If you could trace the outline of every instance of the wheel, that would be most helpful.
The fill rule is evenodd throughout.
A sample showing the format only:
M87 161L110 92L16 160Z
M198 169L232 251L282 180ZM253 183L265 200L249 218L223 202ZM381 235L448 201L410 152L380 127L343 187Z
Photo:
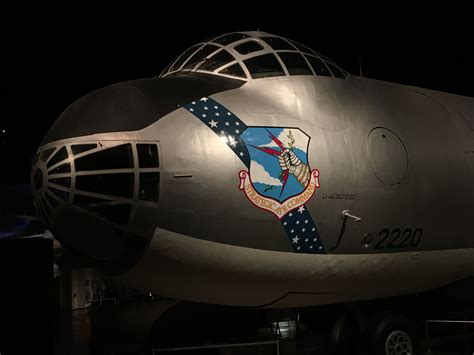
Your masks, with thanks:
M399 330L395 330L388 335L385 342L385 354L408 355L413 355L413 343L410 336L406 332Z
M352 315L347 313L341 316L336 322L333 327L331 334L331 348L332 354L339 355L354 354L354 350L357 346L357 339L359 334L359 330L355 319Z
M372 341L371 354L376 355L416 355L415 347L416 333L412 324L403 316L389 313L376 318L374 322L370 337Z

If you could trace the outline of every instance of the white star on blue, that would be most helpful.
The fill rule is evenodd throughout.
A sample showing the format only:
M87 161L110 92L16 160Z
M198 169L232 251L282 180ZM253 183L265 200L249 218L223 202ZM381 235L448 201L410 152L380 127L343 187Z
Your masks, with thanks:
M315 224L307 207L308 206L301 206L300 208L296 208L289 213L286 214L281 220L282 225L289 238L290 243L295 251L299 253L325 254L325 250ZM299 243L294 241L294 233L296 230L300 231L298 234L298 239ZM298 228L303 219L305 226L304 228Z
M213 99L208 97L205 97L184 106L189 112L199 119L218 135L234 152L238 158L242 161L248 169L250 165L250 157L247 148L240 138L240 132L244 132L247 127L245 123L223 106ZM210 108L212 108L214 112L213 118L209 119L206 113ZM236 125L240 128L238 130L234 129ZM230 125L231 121L234 125Z

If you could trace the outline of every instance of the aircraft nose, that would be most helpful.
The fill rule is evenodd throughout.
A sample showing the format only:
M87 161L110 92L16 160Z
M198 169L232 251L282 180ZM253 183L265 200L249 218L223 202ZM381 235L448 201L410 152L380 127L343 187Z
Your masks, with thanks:
M40 216L56 238L65 246L97 264L115 271L136 261L145 251L154 232L158 207L158 196L160 189L160 163L158 142L153 141L153 136L143 137L140 132L171 112L196 98L242 86L242 81L195 75L173 78L155 79L146 79L117 84L97 90L79 99L64 111L45 136L36 155L31 177L31 183L35 205Z
M35 206L40 218L62 244L98 266L105 266L111 271L116 271L139 257L146 248L153 232L145 226L139 227L133 212L145 209L152 209L156 207L159 184L158 144L153 142L139 143L135 140L116 133L138 130L157 120L156 107L142 89L130 83L121 83L94 91L77 100L67 108L49 130L36 154L31 176L31 184ZM148 162L146 174L138 172L138 151ZM103 133L101 140L93 139L97 133ZM136 208L138 201L142 206Z
M157 119L157 106L150 96L148 91L141 82L126 82L105 87L94 91L80 98L70 105L60 116L49 130L40 145L42 145L59 140L101 133L133 131L141 129L147 126Z
M130 265L139 258L146 248L154 230L153 224L140 219L142 215L151 217L157 207L160 177L157 143L150 142L142 143L127 141L112 141L79 143L72 140L40 148L36 156L31 176L31 184L35 207L40 217L53 234L63 245L72 250L96 266L104 268L112 272L117 272ZM147 161L146 172L139 172L136 160L138 156Z

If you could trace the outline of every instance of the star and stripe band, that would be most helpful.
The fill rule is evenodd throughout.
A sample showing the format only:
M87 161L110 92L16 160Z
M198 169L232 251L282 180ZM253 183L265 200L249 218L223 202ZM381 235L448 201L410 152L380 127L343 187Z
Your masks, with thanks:
M184 106L184 108L201 121L219 137L234 153L242 162L248 170L250 168L251 157L248 148L240 136L250 127L224 106L213 99L208 97L203 97ZM325 249L314 220L305 204L291 210L279 219L294 251L299 253L326 254Z

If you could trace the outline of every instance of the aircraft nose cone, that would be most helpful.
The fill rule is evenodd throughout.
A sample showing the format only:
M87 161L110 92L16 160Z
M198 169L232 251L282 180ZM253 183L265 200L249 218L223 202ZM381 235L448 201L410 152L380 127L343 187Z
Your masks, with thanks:
M131 131L138 130L152 123L156 118L156 110L152 101L138 86L131 83L120 83L96 90L80 98L70 105L59 117L47 133L42 142L42 145L58 140L101 133Z
M135 185L139 183L135 176L132 150L137 148L130 142L103 143L113 145L105 148L96 143L82 144L72 141L54 143L40 148L35 158L31 179L31 183L34 202L38 214L44 223L64 246L72 250L96 267L101 267L111 272L119 272L132 265L145 251L154 229L149 231L136 222L140 228L138 232L131 224L136 220L132 213L137 201L134 197ZM146 176L148 180L157 183L159 177L158 168L149 168ZM124 159L112 160L110 155L125 153ZM150 208L154 208L154 198L148 194ZM158 151L155 143L156 150L150 149L151 154Z
M144 253L155 230L160 184L159 145L147 138L146 142L141 142L139 132L181 106L197 98L238 87L244 83L239 80L221 78L211 75L192 75L161 79L146 79L116 84L91 92L70 105L52 126L43 140L36 156L31 179L35 205L40 216L56 238L66 247L100 265L117 270L136 261Z

